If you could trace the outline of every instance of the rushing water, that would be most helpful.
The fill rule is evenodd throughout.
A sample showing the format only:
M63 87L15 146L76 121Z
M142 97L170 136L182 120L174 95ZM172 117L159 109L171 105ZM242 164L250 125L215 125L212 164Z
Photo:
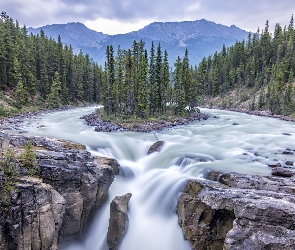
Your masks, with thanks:
M189 243L184 240L181 229L178 225L175 210L178 198L188 179L201 178L206 170L211 169L249 174L270 175L271 169L265 164L273 164L278 161L292 159L292 155L283 155L282 152L288 149L294 149L295 124L275 119L248 115L234 112L205 109L201 112L211 113L211 118L206 121L196 122L190 125L177 127L171 130L165 130L155 134L160 140L166 141L161 153L146 154L148 149L157 139L153 133L120 132L104 133L95 132L93 127L88 127L80 117L93 111L93 108L82 108L42 115L25 121L22 127L31 135L35 135L67 139L84 144L93 155L112 157L117 159L121 166L120 175L116 177L109 191L109 200L100 209L96 217L92 222L85 243L73 243L62 248L68 250L107 250L106 238L109 216L109 203L115 196L132 193L128 211L129 219L129 227L126 235L120 247L123 250L153 250L190 249Z

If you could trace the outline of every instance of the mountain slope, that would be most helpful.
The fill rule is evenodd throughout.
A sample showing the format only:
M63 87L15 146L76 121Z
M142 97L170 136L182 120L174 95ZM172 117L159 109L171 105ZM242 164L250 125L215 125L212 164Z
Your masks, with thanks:
M115 50L119 45L124 49L130 48L133 41L143 39L146 43L146 48L149 52L153 40L156 46L160 42L163 51L165 49L168 51L170 64L174 63L178 56L182 57L187 46L190 56L190 60L192 64L197 64L201 61L203 57L221 50L223 45L229 46L234 44L238 40L242 40L247 38L249 33L233 25L229 27L202 19L203 20L179 22L154 22L137 31L124 34L110 36L105 34L88 29L85 25L79 23L57 24L44 26L36 29L30 28L27 30L35 34L39 33L42 28L47 36L56 39L60 35L63 43L72 45L76 53L81 49L90 55L94 60L103 66L105 59L105 51L107 46L112 44Z

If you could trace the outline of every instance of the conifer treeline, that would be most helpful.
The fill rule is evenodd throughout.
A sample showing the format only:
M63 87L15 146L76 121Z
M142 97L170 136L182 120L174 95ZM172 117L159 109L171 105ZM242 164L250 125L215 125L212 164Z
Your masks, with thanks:
M125 50L118 49L116 57L114 55L114 50L112 46L108 46L106 51L105 76L105 88L104 109L108 114L112 113L116 113L128 115L135 115L138 117L145 117L148 115L161 114L166 111L166 104L171 97L168 93L168 89L170 85L170 73L168 61L168 55L166 51L164 53L164 59L163 57L160 45L158 45L156 55L153 42L150 53L150 58L148 58L148 53L145 48L145 44L142 40L139 42L134 41L131 49Z
M284 114L288 115L294 112L293 91L292 83L294 79L295 63L295 34L293 16L292 17L290 23L287 27L282 28L278 23L275 27L274 34L269 33L269 24L267 20L265 29L254 34L249 34L248 41L237 41L236 44L228 48L223 47L222 51L206 58L192 71L196 85L195 96L209 96L224 95L230 90L234 88L245 87L254 87L256 91L260 89L259 101L258 102L253 98L251 109L263 109L268 108L272 112L278 114Z
M164 114L168 111L180 115L185 112L185 107L188 106L190 111L194 105L192 87L192 80L187 49L183 61L179 57L175 65L177 67L173 73L168 63L168 54L166 50L163 53L159 43L156 50L153 42L149 54L145 48L145 44L142 40L139 42L134 41L131 49L125 50L118 48L117 55L114 57L114 50L112 46L108 46L106 52L105 75L104 84L105 82L104 109L107 114L115 114L134 115L141 118L151 116Z
M0 16L0 90L9 91L14 95L17 106L30 105L41 105L45 103L52 107L83 101L100 103L104 104L105 111L109 114L120 114L136 116L141 118L149 116L160 115L170 111L176 114L183 114L187 105L191 110L194 104L192 96L192 80L187 49L183 61L179 57L176 63L176 69L173 73L168 63L168 55L167 51L162 52L160 43L156 49L153 43L149 53L149 57L143 41L138 42L134 41L130 49L122 50L119 46L115 57L113 46L107 46L106 61L104 70L93 61L88 54L84 55L82 51L77 55L73 53L73 48L67 45L63 46L59 35L57 42L47 37L42 29L39 35L28 34L25 26L20 28L18 22L15 22L3 11Z
M134 42L129 50L122 50L119 46L115 56L113 46L108 46L106 52L106 62L103 69L87 55L83 55L82 50L78 55L74 54L72 46L62 45L60 36L57 41L46 37L42 29L39 35L28 35L26 27L20 28L18 22L14 22L3 11L0 16L0 89L13 92L19 106L30 103L36 104L45 102L49 105L55 107L81 101L103 103L107 114L120 114L131 115L143 118L149 116L160 115L170 111L178 115L184 114L186 106L190 112L194 107L202 102L204 96L225 95L231 89L242 86L260 90L259 101L255 102L253 97L252 109L262 109L269 108L274 114L291 114L294 109L292 80L294 80L295 62L295 30L292 16L289 26L283 28L277 23L273 36L269 31L269 26L267 21L265 29L254 34L249 34L248 41L237 41L235 45L228 48L224 46L221 52L203 59L198 66L192 67L189 62L187 49L183 59L177 58L172 71L168 63L168 55L167 51L162 52L159 43L156 49L153 43L148 54L144 41Z
M8 90L13 91L18 105L31 104L41 104L45 102L50 106L56 107L71 103L76 103L80 101L95 102L100 102L101 98L100 94L102 85L103 72L100 66L91 60L87 54L83 55L82 51L77 55L73 54L73 48L67 45L63 46L60 37L55 42L53 39L46 37L42 29L39 36L28 34L25 26L20 28L18 22L15 22L3 11L0 16L0 89L6 91Z

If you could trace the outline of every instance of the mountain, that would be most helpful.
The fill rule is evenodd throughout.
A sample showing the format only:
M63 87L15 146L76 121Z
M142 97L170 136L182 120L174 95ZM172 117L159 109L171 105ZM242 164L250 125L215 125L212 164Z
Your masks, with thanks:
M224 44L227 46L233 45L238 40L242 40L248 38L249 33L233 25L229 27L203 19L195 21L173 22L154 22L137 31L131 32L126 34L114 35L109 35L89 29L84 25L80 23L56 24L48 25L38 28L28 28L28 31L34 34L38 34L42 28L47 36L57 40L59 34L64 44L72 44L73 49L77 54L81 48L84 53L88 53L94 60L103 66L105 59L105 50L108 45L113 45L115 51L119 44L123 50L131 47L133 40L139 41L141 39L145 40L147 49L149 52L153 40L156 47L160 41L162 50L167 49L169 56L169 60L171 65L175 62L178 56L183 57L186 46L189 50L190 60L191 64L198 64L204 56L207 56L221 50Z

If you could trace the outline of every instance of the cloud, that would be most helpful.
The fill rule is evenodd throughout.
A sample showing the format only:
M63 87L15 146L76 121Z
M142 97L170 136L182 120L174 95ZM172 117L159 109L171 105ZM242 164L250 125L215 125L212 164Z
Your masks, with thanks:
M36 27L48 24L57 23L77 22L90 23L96 20L110 20L107 22L99 22L104 25L114 25L119 23L123 25L133 24L134 28L138 24L147 22L147 20L156 21L171 21L198 20L202 18L219 23L227 25L233 24L249 31L255 31L258 27L263 28L267 19L273 27L278 22L283 25L288 24L292 13L295 13L295 6L292 0L277 1L275 0L249 0L245 1L229 0L135 0L25 0L0 0L0 10L6 11L13 19L17 19L21 24Z

